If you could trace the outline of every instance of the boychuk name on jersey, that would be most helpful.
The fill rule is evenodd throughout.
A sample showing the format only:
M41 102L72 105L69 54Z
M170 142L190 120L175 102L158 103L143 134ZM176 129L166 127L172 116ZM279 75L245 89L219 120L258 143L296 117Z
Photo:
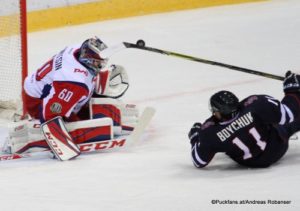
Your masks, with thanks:
M225 128L221 130L222 131L216 133L218 137L222 142L229 138L234 132L238 130L247 126L253 122L253 118L251 112L249 112L247 113L233 121L232 123Z

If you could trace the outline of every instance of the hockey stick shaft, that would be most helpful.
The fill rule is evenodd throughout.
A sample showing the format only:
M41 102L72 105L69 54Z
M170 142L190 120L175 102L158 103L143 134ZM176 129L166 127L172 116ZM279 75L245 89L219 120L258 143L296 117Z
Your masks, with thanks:
M153 52L176 57L193 61L222 67L238 71L247 73L261 76L277 80L283 81L284 77L263 72L250 69L232 65L210 60L195 57L178 53L155 48L146 46L141 46L136 44L125 42L124 41L124 45L128 48L134 48Z

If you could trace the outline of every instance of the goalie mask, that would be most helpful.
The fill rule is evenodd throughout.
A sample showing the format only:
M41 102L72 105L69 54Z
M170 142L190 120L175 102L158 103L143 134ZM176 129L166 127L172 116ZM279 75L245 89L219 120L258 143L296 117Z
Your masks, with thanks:
M235 117L237 115L239 108L239 99L232 93L228 91L220 91L211 96L210 101L210 109L214 116L216 117L220 120L228 120Z
M95 37L96 38L91 38L83 42L83 43L80 49L79 61L86 67L93 76L95 76L99 73L102 68L106 66L107 62L108 59L104 58L101 57L101 53L100 52L107 48L106 44L103 43L99 38Z

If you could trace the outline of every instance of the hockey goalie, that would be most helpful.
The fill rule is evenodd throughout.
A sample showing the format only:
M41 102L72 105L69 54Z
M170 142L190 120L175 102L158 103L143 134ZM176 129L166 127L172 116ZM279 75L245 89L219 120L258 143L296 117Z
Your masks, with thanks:
M84 44L67 47L52 58L35 72L27 77L24 83L26 108L31 118L23 124L13 128L9 133L9 137L7 138L5 150L11 153L18 153L18 154L50 149L58 160L69 160L79 156L81 152L90 150L94 147L104 149L123 145L124 139L116 137L126 137L134 130L139 118L138 108L134 105L124 103L119 99L127 90L129 85L127 73L123 67L119 65L112 65L105 69L107 60L102 53L107 47L98 37L88 39L82 43Z

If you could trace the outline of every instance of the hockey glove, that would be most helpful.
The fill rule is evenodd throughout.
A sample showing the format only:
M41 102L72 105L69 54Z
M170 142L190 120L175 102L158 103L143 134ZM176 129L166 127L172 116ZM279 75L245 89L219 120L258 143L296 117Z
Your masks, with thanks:
M129 86L129 82L127 72L124 67L123 67L119 65L111 65L108 70L102 71L100 73L97 77L95 81L95 93L94 97L104 97L115 98L119 98L124 95L124 94L127 90Z
M194 124L191 129L188 135L188 136L190 140L191 145L194 145L199 139L199 130L201 129L201 125L203 124L199 123L194 123Z
M300 75L298 75L294 73L290 72L292 71L287 71L285 77L285 78L283 82L283 89L285 93L294 92L300 92Z

